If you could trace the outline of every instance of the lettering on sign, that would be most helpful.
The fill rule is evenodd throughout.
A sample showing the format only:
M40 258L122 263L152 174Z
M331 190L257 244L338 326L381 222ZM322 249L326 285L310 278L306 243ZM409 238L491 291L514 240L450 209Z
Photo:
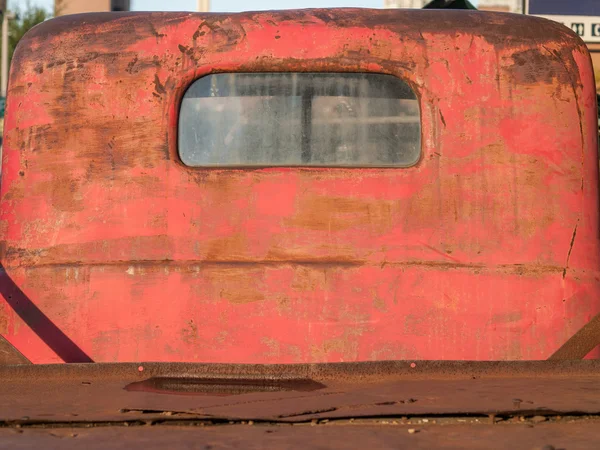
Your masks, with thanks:
M585 34L585 24L581 23L573 23L572 22L571 27L579 36L584 36Z
M542 15L538 16L561 23L570 28L582 38L587 43L600 43L600 16L577 16Z

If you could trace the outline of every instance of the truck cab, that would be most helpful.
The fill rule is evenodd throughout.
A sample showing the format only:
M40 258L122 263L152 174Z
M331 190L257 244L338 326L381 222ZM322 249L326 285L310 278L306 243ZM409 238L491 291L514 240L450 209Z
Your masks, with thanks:
M141 361L268 364L356 362L390 360L541 360L549 357L600 312L597 125L596 101L590 57L580 38L560 24L532 17L471 11L368 11L345 9L226 14L135 13L62 16L35 27L19 44L12 63L6 111L0 208L1 264L0 334L33 363Z
M580 37L558 23L532 17L474 11L321 9L230 14L130 13L65 16L37 25L21 40L12 62L5 118L0 207L0 441L9 447L114 448L226 447L413 448L595 448L600 428L600 308L597 107L590 56Z

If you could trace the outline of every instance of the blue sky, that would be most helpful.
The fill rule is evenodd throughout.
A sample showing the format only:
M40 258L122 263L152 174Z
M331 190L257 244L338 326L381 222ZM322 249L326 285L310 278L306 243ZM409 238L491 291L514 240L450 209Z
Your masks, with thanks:
M211 0L212 11L234 12L248 10L277 9L307 8L314 7L365 7L378 8L383 5L383 0L256 0L252 2L248 2L241 0ZM197 0L132 0L132 9L138 10L193 11L197 8ZM40 5L52 11L54 0L30 0L31 5ZM10 7L26 5L27 0L8 0Z

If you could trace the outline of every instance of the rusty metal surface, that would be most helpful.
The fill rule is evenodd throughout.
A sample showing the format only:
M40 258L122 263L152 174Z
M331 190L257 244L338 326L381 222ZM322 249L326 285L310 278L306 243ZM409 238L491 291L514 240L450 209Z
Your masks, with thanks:
M548 359L557 360L570 360L583 358L592 350L600 344L600 314L598 314L587 324L573 336Z
M223 448L357 448L464 449L487 448L509 448L547 450L595 448L600 440L600 361L492 362L416 362L259 366L140 363L136 364L98 364L0 367L0 448L78 448L153 449L177 447L206 449ZM176 380L193 380L197 389L178 389Z
M600 361L548 361L542 362L473 363L467 362L397 362L267 366L168 364L145 363L135 364L98 364L0 367L0 421L11 426L46 423L63 424L75 423L192 420L228 421L233 420L297 423L315 420L370 417L431 416L495 416L499 417L600 414Z
M0 429L0 448L14 450L34 448L104 450L108 448L128 450L140 448L150 450L170 448L203 449L256 449L270 448L285 449L308 448L331 449L381 448L398 449L442 449L446 450L483 449L566 450L587 450L596 448L600 439L600 420L564 420L559 422L502 424L460 423L461 419L451 424L394 424L393 420L367 421L363 423L323 424L314 426L244 425L216 426L154 426L42 429Z
M11 344L0 334L0 365L5 365L12 364L10 365L21 364L30 364L30 361L26 358Z
M600 311L597 127L590 56L581 39L560 24L518 15L455 11L347 10L288 11L235 14L156 13L106 14L60 17L35 27L20 43L13 59L6 112L0 211L1 262L0 281L0 333L34 363L139 360L268 363L326 362L396 359L546 359ZM411 84L421 102L423 147L421 162L409 170L276 168L251 170L205 170L182 166L177 153L177 118L180 99L190 83L204 74L230 71L376 72L396 75Z

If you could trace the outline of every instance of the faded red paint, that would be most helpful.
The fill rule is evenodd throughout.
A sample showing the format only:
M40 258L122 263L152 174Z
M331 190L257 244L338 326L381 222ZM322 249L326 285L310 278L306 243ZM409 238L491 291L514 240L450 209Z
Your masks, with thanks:
M582 41L564 26L536 18L479 12L325 10L218 15L170 13L68 16L35 27L19 45L12 68L7 108L0 214L5 274L0 314L0 333L35 363L61 361L44 332L43 314L94 362L135 360L276 363L406 359L546 359L600 310L597 134L594 88L590 57ZM247 170L199 169L182 166L178 158L176 127L179 101L188 86L201 75L223 71L368 71L394 74L412 84L421 101L423 154L418 166L407 169L275 168ZM18 303L8 287L9 279L24 292ZM33 321L25 297L42 311Z

